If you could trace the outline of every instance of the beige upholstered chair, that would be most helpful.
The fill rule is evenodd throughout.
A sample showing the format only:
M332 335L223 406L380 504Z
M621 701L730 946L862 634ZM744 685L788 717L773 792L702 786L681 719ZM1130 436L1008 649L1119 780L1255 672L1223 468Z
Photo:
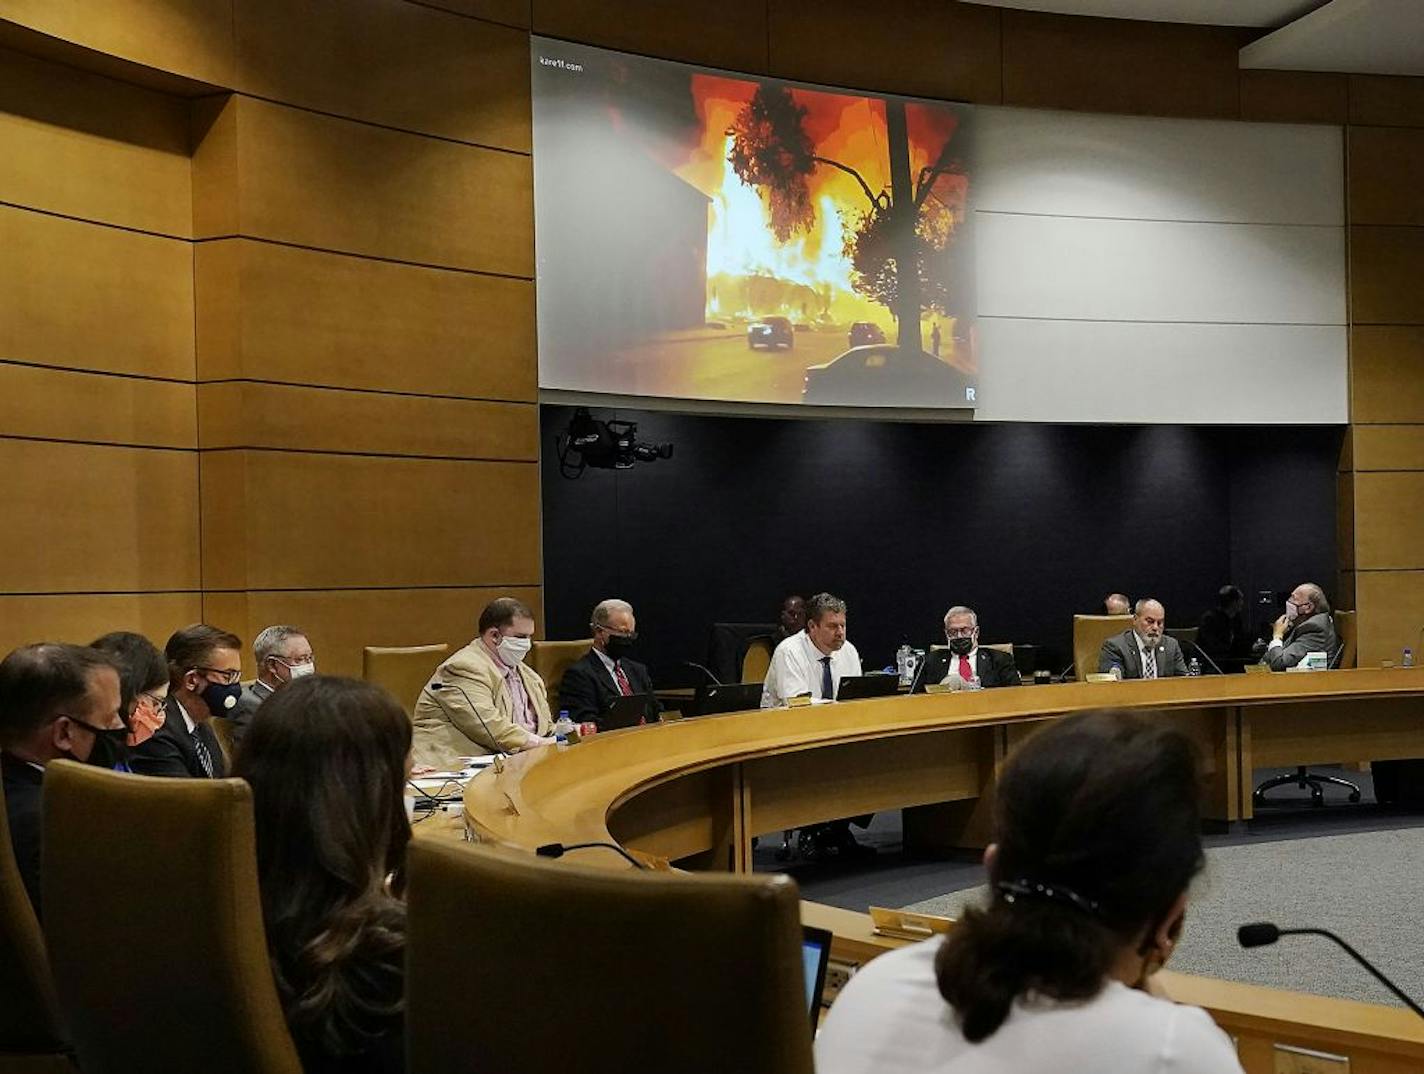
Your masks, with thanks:
M1075 675L1078 681L1084 681L1089 673L1097 673L1099 653L1103 644L1107 639L1128 629L1131 623L1131 615L1075 615L1073 619L1073 647Z
M411 1074L507 1071L523 1074L626 1074L630 1071L673 1071L688 1074L811 1074L811 1036L802 979L798 890L789 878L649 872L548 861L526 853L420 839L409 847L407 1028ZM474 1015L469 990L452 984L452 973L499 997L500 1010L531 1012L545 1021L526 1032L491 1032L490 1023ZM597 848L576 853L607 856L621 866L613 851Z
M74 1074L74 1068L67 1057L67 1047L62 1029L43 937L14 858L6 810L0 802L0 996L4 997L0 1004L0 1074L46 1074Z
M749 640L742 662L741 679L742 683L757 683L764 682L769 669L774 647L772 639L768 637L757 637Z
M1353 668L1357 666L1357 630L1357 611L1335 611L1332 616L1339 646L1339 655L1332 666L1342 668Z
M61 761L46 767L43 876L44 925L60 1010L83 1074L302 1074L280 1006L268 959L257 882L251 789L242 780L198 780L142 777Z
M363 651L363 680L383 687L394 696L408 715L412 715L419 694L450 650L448 643L404 647L386 647L366 646Z
M560 684L566 670L591 650L593 638L566 641L534 640L528 659L529 666L544 680L551 709L557 708L557 701Z

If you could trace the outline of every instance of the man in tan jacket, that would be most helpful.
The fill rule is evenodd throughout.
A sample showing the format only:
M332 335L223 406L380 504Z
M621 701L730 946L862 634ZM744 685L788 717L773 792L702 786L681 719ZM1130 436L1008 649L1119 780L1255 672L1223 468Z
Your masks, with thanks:
M439 666L419 696L413 712L414 734L413 763L444 768L457 764L456 757L514 752L552 743L552 724L545 684L540 676L524 664L534 630L533 611L517 600L505 596L492 601L481 614L478 625L479 636Z

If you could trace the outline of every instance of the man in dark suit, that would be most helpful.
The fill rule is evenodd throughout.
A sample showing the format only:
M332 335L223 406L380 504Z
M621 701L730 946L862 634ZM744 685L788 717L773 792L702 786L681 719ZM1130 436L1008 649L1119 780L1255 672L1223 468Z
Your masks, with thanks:
M1278 618L1272 628L1273 637L1261 660L1273 670L1280 671L1296 666L1310 652L1323 652L1333 661L1338 645L1329 604L1321 588L1313 583L1302 583L1294 589L1287 601L1285 614Z
M41 804L44 769L51 761L63 758L114 768L125 759L128 731L120 714L121 697L118 672L101 652L73 645L39 644L15 649L0 664L0 764L11 843L22 882L38 917L40 913Z
M241 695L241 640L231 633L206 624L197 624L174 633L168 641L164 651L169 666L170 684L163 727L134 751L131 766L134 772L154 776L201 778L222 778L226 773L225 755L209 722L217 715L234 711Z
M1100 651L1099 672L1116 674L1125 679L1155 678L1186 675L1187 669L1180 645L1175 639L1165 634L1165 609L1159 601L1151 598L1137 600L1134 610L1131 629L1106 640Z
M557 711L567 710L574 723L593 722L602 730L609 707L621 696L653 693L653 685L646 667L626 656L636 639L636 619L631 605L619 599L608 599L599 603L592 614L593 643L591 651L566 670L560 685ZM654 700L647 705L646 720L656 720L659 706Z
M948 648L933 651L921 680L928 683L971 684L976 680L981 688L991 688L1021 685L1021 679L1012 654L979 646L979 628L976 611L964 606L954 606L945 614L944 625Z

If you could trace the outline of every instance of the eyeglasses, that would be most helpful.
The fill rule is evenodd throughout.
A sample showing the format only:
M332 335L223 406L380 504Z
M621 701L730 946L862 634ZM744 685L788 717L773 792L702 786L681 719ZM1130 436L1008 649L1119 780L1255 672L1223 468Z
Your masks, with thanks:
M973 627L960 627L958 628L947 628L945 632L947 638L972 637L977 628Z
M166 702L166 698L147 692L140 692L137 696L136 700L140 702L146 702L154 711L161 711L165 708Z
M189 669L217 676L220 682L228 685L236 683L240 680L241 669L221 669L199 666Z

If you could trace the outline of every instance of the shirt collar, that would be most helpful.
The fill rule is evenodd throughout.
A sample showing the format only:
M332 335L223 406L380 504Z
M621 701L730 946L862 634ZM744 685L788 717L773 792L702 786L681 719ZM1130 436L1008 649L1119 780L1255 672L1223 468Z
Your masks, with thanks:
M591 651L597 655L607 670L613 671L615 667L615 662L603 650L594 647Z
M195 722L177 699L175 697L174 704L178 709L185 723L189 736L195 732L196 726Z

